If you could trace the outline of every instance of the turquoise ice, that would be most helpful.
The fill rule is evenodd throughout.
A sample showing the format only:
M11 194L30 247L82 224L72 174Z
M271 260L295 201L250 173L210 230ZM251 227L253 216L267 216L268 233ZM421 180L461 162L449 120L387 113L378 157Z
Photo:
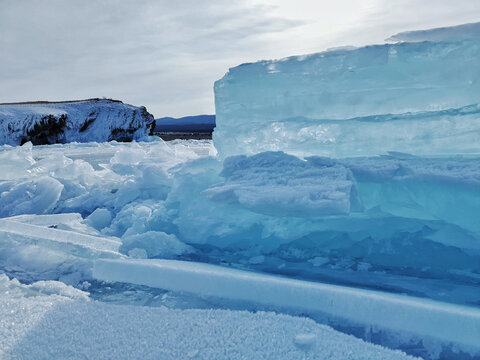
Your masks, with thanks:
M241 65L230 69L224 77L215 83L215 97L217 124L214 133L215 145L222 157L240 154L252 154L264 151L283 151L301 156L314 155L340 157L385 154L388 150L423 155L452 154L478 154L480 134L479 110L480 96L480 26L475 25L397 35L398 42L352 49L341 49L308 55ZM413 39L414 43L403 41Z

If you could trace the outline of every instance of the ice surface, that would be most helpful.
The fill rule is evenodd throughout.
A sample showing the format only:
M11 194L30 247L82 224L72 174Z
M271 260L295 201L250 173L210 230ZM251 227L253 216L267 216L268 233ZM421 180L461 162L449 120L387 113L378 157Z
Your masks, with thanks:
M35 162L32 156L32 143L27 143L20 147L4 147L0 153L0 181L5 180L14 179L24 177L28 175L28 170Z
M43 227L38 233L48 232L50 236L39 241L25 233L7 235L2 259L8 273L30 281L68 276L73 285L89 277L89 266L98 253L88 247L89 242L74 244L70 242L86 237L101 244L111 236L117 238L118 250L125 256L180 258L230 264L260 271L400 292L461 304L474 304L480 301L480 294L475 290L478 285L480 240L477 216L479 205L479 162L477 157L453 158L425 158L396 153L387 156L338 159L311 157L304 160L279 152L231 158L222 163L209 155L216 154L210 142L165 142L158 140L146 143L70 144L66 145L7 147L3 150L21 165L1 181L1 198L9 199L0 210L3 216L22 214L20 203L33 215L16 216L10 220ZM33 186L46 178L55 185L36 192ZM72 251L79 251L86 256L79 259ZM35 261L26 260L36 252ZM15 189L31 189L28 193Z
M152 257L171 257L191 253L192 249L177 238L168 227L163 226L168 219L168 212L163 203L173 183L172 174L168 171L179 164L215 152L210 142L172 142L167 145L160 139L142 143L69 144L64 146L32 147L30 143L14 148L5 146L0 153L5 158L5 162L1 162L3 178L0 182L0 220L0 262L2 270L27 282L45 279L61 280L76 285L91 277L92 260L98 257L116 257L129 254L132 249L137 255L139 250ZM164 219L164 223L157 223L158 219Z
M212 200L218 203L237 204L254 212L275 216L312 217L324 215L347 214L376 209L392 215L414 218L444 220L480 234L480 226L475 215L480 203L480 158L426 158L394 154L387 156L363 158L349 158L341 160L316 157L309 157L305 161L281 152L265 152L250 157L240 156L227 158L223 164L223 170L220 175L225 178L225 182L213 185L203 192Z
M174 234L168 234L158 231L149 231L144 233L133 235L125 236L122 238L123 244L120 250L124 253L130 253L131 250L137 249L141 249L145 250L147 257L152 258L156 257L167 258L175 256L193 252L193 248L178 240Z
M300 156L316 155L334 157L371 156L393 152L407 152L427 156L436 155L479 154L480 129L479 125L480 113L480 106L477 104L453 109L399 114L375 115L341 120L319 120L302 117L297 117L267 121L263 124L250 126L238 125L243 130L236 132L234 140L230 140L228 145L222 145L223 137L215 135L215 144L220 147L232 145L235 149L226 154L237 153L253 154L264 151L276 151L281 150Z
M301 159L280 152L230 158L223 163L210 155L216 154L210 142L164 142L159 140L146 143L73 144L33 147L3 148L7 152L13 151L21 165L2 180L6 195L18 184L36 181L47 176L63 185L60 197L47 214L23 214L1 220L4 231L0 235L0 267L2 271L23 281L56 280L82 288L85 281L92 281L92 265L98 257L161 258L184 259L224 264L229 266L305 279L399 292L453 303L474 305L479 302L478 277L480 261L478 227L475 217L478 206L478 158L424 158L395 153L387 156L339 159L313 157ZM340 209L344 211L333 215L325 215L325 209ZM264 204L252 202L253 196L264 199ZM319 201L323 196L330 201L328 207ZM309 333L299 331L291 340L294 345L296 336ZM153 296L146 290L145 304ZM111 293L122 287L113 283ZM385 343L397 348L395 341ZM40 194L31 192L33 199Z
M45 214L54 209L61 195L64 186L57 180L47 176L38 177L33 180L28 180L21 182L0 182L0 216L7 216L23 214Z
M389 156L366 158L355 158L345 159L338 162L351 169L357 182L359 195L364 205L368 209L378 208L385 212L393 215L411 218L444 220L449 223L458 225L476 234L480 234L480 224L476 218L480 207L480 157L464 158L460 157L444 158L425 158L393 154Z
M106 99L93 99L91 100L52 103L0 104L0 144L19 145L29 141L37 145L72 142L110 141L115 140L123 141L140 139L148 135L154 123L154 117L148 113L144 107L137 107Z
M334 50L321 53L242 65L231 69L223 78L215 83L216 127L213 136L216 147L223 158L232 155L256 153L269 150L280 150L301 156L306 155L340 156L377 155L392 151L430 155L460 153L479 153L478 142L480 132L478 108L480 101L480 73L477 64L480 57L480 38L476 36L457 40L452 39L420 43L406 42L371 46L350 50ZM455 34L457 29L442 29L439 40L448 39L447 34Z
M128 260L96 260L94 270L94 277L103 280L126 282L177 291L184 291L206 296L213 296L273 305L319 311L358 322L440 339L444 341L458 343L476 348L480 352L480 309L448 304L410 297L290 279L231 269L205 264L167 260Z
M7 218L5 219L0 219L0 232L14 236L18 235L24 238L30 238L35 239L36 242L43 240L48 242L63 243L75 246L79 246L83 249L88 249L92 251L107 252L111 252L116 253L120 244L119 239L94 236L60 229L33 225L22 223Z
M423 158L403 154L366 158L333 159L312 157L304 161L282 153L264 153L253 156L229 158L222 165L213 159L187 163L174 176L174 186L163 204L148 204L145 217L131 216L142 207L138 205L117 217L126 223L116 231L117 236L127 226L133 231L163 227L167 233L174 233L180 241L194 246L196 252L183 258L217 263L314 280L321 280L407 293L448 302L473 305L479 303L478 280L480 257L480 240L477 216L479 209L478 158ZM336 200L341 204L348 200L348 212L325 216L308 207L312 202L310 194L317 194L328 189L336 189L338 178L321 175L336 173L350 174L351 189L355 189L355 196L339 196ZM265 200L258 204L239 198L237 192ZM250 261L260 256L265 258L263 262ZM301 194L291 201L290 194ZM132 223L132 219L139 219L139 223ZM324 259L319 263L316 258Z
M479 155L480 151L480 75L477 64L480 57L479 24L466 24L458 27L403 33L388 40L402 42L351 49L337 49L317 54L241 65L231 69L215 86L217 125L213 137L224 167L219 179L210 170L196 178L196 191L202 193L201 204L189 204L175 188L167 199L167 206L177 209L175 222L181 240L195 245L205 261L313 280L319 280L406 293L438 300L479 306L480 232L478 217L480 209ZM342 188L340 180L327 174L342 171L351 185ZM200 218L202 223L193 229L188 227L188 218ZM319 206L316 199L330 199L328 206ZM180 188L192 187L192 182L186 182ZM262 262L249 260L265 256Z
M14 149L7 146L2 154L12 162L0 163L4 178L0 182L0 216L4 217L28 213L41 214L52 212L79 212L86 216L99 209L116 212L126 204L137 199L160 199L165 198L171 183L167 170L180 163L200 157L195 151L204 151L207 156L213 148L210 143L205 146L194 146L190 143L166 145L160 138L149 143L124 145L112 143L98 144L72 145L62 148L32 147L30 143ZM104 216L103 221L104 226L109 225ZM97 212L95 216L99 220Z
M351 211L359 208L354 181L350 171L342 166L316 166L311 162L306 162L292 156L281 153L269 152L250 157L240 156L226 159L221 176L226 177L226 183L219 185L215 185L206 190L205 194L213 200L231 203L237 203L246 208L256 212L272 215L315 216L341 214L347 214Z
M4 271L26 281L44 280L60 280L68 284L77 285L85 279L91 279L92 262L95 258L104 257L110 258L123 256L118 252L121 242L118 238L90 234L93 232L79 223L80 214L76 216L63 214L61 215L45 215L46 219L38 215L34 219L30 216L22 216L0 219L0 268Z
M110 211L107 209L101 208L97 208L96 210L89 215L86 219L86 223L98 230L101 230L106 227L110 224L112 219Z
M103 303L73 300L62 292L47 296L33 291L29 295L6 294L0 298L0 358L5 359L67 358L72 359L142 359L151 358L174 359L213 359L226 358L233 359L258 358L347 359L379 359L386 360L415 359L398 351L389 350L341 333L326 326L317 324L309 319L271 313L221 310L187 310L126 306L114 306ZM26 287L0 275L0 288Z

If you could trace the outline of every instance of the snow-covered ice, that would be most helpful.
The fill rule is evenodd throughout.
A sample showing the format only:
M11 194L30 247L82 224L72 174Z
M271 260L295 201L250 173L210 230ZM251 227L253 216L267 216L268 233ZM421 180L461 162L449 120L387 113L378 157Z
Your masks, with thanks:
M84 301L85 293L72 289L67 292L64 285L46 281L44 285L24 286L0 274L0 289L7 291L0 299L0 358L5 359L41 359L45 358L94 359L154 359L218 359L222 358L237 359L253 358L258 359L361 359L404 360L415 359L402 353L367 343L354 337L343 334L324 325L320 325L309 319L271 313L221 310L179 310L173 309L110 305L98 302ZM45 293L44 288L56 286L59 290Z
M132 283L181 292L188 292L204 296L211 296L277 306L317 311L359 322L389 329L404 331L418 336L438 338L444 341L466 345L480 352L480 309L476 308L447 304L411 297L331 285L296 280L225 268L208 264L170 260L96 260L94 268L94 275L97 279Z

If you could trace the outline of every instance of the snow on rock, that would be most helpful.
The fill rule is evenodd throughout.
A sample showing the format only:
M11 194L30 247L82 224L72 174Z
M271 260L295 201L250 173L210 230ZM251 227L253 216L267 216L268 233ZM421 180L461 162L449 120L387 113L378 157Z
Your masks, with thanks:
M480 35L478 23L463 28L450 28L438 30L443 35L433 36L434 30L429 31L427 38L435 41L417 43L409 42L369 46L350 50L342 49L284 59L244 64L230 69L226 75L215 83L216 127L213 134L214 142L222 158L232 155L258 153L264 151L283 151L300 156L313 155L340 157L364 155L377 155L392 151L430 155L464 153L479 153L480 124L479 120L480 88L480 71L477 65L480 57ZM473 36L458 36L469 31Z
M137 107L114 100L102 99L91 99L79 101L51 102L38 102L11 104L0 104L0 144L19 145L29 141L35 145L74 142L109 141L113 140L122 141L129 141L146 137L152 130L155 125L155 121L152 115L148 113L145 107Z
M101 280L127 282L170 290L193 293L198 295L219 297L233 300L248 301L263 304L317 311L365 324L401 331L417 335L423 338L430 337L480 351L478 340L480 336L480 312L479 308L454 305L406 296L319 283L309 282L243 271L206 264L171 260L102 260L95 261L94 270L94 277ZM301 341L312 343L303 336Z
M222 358L237 359L337 359L354 360L365 359L400 360L415 359L400 352L387 349L338 332L327 326L317 324L309 319L271 313L221 310L177 310L173 309L110 305L105 303L82 301L82 292L77 290L76 301L74 296L65 294L63 290L54 295L39 294L32 297L32 289L0 275L0 289L18 287L22 292L6 293L0 299L0 357L4 360L49 358L64 359L154 359L218 359ZM304 342L306 336L316 340Z

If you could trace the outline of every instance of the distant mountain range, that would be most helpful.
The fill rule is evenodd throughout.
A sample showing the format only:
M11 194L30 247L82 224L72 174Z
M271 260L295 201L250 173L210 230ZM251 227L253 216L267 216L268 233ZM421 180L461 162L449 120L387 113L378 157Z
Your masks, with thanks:
M156 119L156 125L153 131L157 133L162 132L191 132L195 133L202 132L212 132L215 127L216 115L197 115L195 116L190 116L178 118L166 117Z

